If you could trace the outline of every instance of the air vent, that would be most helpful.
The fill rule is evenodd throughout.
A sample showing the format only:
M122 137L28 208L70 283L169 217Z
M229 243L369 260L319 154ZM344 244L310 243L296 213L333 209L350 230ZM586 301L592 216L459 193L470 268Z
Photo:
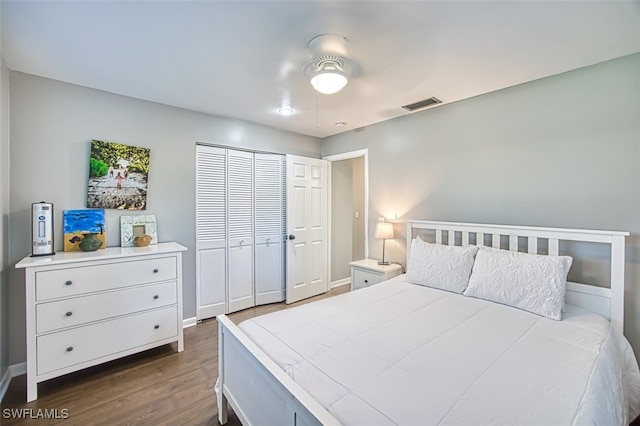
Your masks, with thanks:
M401 107L409 111L414 111L434 105L442 103L443 102L435 97L432 97L427 99L410 104Z

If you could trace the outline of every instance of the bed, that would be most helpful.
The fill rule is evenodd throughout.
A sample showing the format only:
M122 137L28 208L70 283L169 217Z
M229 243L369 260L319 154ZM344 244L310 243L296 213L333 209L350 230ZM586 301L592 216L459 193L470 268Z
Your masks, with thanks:
M640 404L640 375L633 351L622 334L624 314L624 241L628 233L420 221L407 222L407 274L368 288L248 320L237 326L224 316L219 316L219 376L216 388L220 423L226 423L228 403L243 424L303 425L524 424L572 424L626 425L638 415ZM607 245L610 259L607 266L608 288L565 281L573 259L559 252L577 243Z

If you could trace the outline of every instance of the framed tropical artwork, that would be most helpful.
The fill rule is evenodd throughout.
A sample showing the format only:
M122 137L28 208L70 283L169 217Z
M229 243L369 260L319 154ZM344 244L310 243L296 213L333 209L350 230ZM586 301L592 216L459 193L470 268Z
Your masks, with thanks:
M147 186L149 170L149 159L150 149L96 140L92 140L89 164L89 178L87 190L87 208L94 208L130 210L146 210L147 202Z
M92 233L96 234L97 238L102 242L101 248L106 248L105 209L80 209L78 210L63 210L63 223L64 243L63 248L65 252L70 251L80 251L81 249L79 245L85 236L85 234Z

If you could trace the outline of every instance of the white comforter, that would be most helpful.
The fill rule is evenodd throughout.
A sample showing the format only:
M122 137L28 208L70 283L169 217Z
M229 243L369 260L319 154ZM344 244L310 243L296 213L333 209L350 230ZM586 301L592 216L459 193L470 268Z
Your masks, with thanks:
M345 425L463 425L498 424L566 425L577 424L624 425L637 416L640 403L640 377L637 363L629 343L601 317L568 304L562 321L555 321L502 305L403 282L402 276L368 288L245 321L240 328L299 384Z

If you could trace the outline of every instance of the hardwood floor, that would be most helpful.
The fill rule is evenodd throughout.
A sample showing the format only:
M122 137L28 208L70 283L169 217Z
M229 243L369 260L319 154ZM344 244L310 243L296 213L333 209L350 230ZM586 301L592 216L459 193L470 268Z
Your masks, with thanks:
M209 319L185 330L185 351L176 354L174 345L167 345L41 383L38 387L39 398L31 403L25 403L26 389L26 376L14 377L0 406L0 425L46 424L83 425L218 425L216 400L214 388L218 373L218 328L216 319ZM344 285L322 295L290 305L282 303L255 307L228 316L236 323L263 314L289 308L349 291L349 285ZM228 425L235 426L240 424L239 420L230 412ZM22 418L15 418L16 414L22 414Z

